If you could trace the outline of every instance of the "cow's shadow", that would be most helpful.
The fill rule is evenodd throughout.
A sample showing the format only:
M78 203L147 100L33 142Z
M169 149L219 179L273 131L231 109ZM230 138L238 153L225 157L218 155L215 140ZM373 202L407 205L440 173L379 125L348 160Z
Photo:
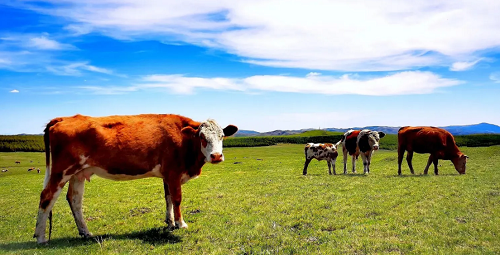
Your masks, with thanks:
M8 252L33 249L49 249L69 247L73 247L93 245L97 243L104 246L107 240L125 240L136 239L152 245L165 244L172 244L182 242L182 239L171 231L166 227L159 227L146 230L120 234L112 234L98 235L92 238L80 238L75 236L74 238L57 238L53 239L46 245L38 245L35 240L27 242L20 242L0 244L0 252L3 251Z

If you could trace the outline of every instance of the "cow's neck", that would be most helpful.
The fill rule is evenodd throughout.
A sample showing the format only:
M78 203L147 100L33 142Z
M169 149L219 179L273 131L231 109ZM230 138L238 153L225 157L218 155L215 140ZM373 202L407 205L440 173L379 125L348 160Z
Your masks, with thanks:
M190 176L195 176L200 174L202 166L205 164L205 157L201 151L201 146L199 138L193 138L195 139L190 139L185 141L183 147L186 148L185 166L187 171Z

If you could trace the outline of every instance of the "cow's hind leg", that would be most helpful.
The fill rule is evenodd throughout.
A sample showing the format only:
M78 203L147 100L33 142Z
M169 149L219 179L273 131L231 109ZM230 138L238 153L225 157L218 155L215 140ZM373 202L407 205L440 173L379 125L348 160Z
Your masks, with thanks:
M37 240L38 243L46 243L46 222L49 215L52 209L64 186L69 178L65 177L61 174L51 174L40 196L39 211L38 211L36 227L34 236Z
M347 150L343 149L343 162L344 170L344 174L347 174L347 160L348 156L347 154Z
M168 184L167 183L165 179L164 181L164 188L166 204L166 216L165 223L167 223L169 229L174 229L175 227L174 216L173 205L171 196L169 192Z
M356 161L358 157L357 155L352 155L352 173L356 173Z
M412 165L413 151L408 151L406 159L409 167L412 174L414 174L414 170Z
M401 147L399 148L398 149L398 175L401 175L402 174L401 167L405 151L405 149Z
M433 160L434 168L435 175L438 175L438 158L437 156L433 156Z
M73 175L70 180L67 194L66 198L68 202L72 212L76 224L80 235L85 238L89 238L93 236L88 229L83 215L82 208L83 197L85 184L85 179L81 180L75 175Z
M431 162L432 164L433 158L432 153L429 157L427 164L424 170L424 174L426 175L428 174L428 170L430 166Z
M330 176L331 174L332 176L331 167L331 161L330 163L329 159L327 159L327 163Z

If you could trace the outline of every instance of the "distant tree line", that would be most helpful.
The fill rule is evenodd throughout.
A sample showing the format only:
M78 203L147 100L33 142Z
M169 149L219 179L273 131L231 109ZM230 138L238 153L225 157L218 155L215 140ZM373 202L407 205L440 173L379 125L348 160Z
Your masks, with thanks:
M224 147L245 147L266 146L275 145L281 143L301 144L312 143L336 143L341 139L342 135L327 135L325 136L311 136L307 137L289 136L277 136L255 137L242 137L228 138L224 140ZM455 136L455 141L459 147L480 147L496 145L500 145L500 135L496 134L480 134L476 135L465 135ZM396 150L398 145L397 135L393 134L389 134L380 140L380 149Z
M341 139L342 135L336 135L306 136L276 136L254 137L232 137L224 140L224 147L246 147L269 146L281 143L299 144L314 143L336 143ZM17 151L34 152L42 152L45 150L43 142L43 136L39 135L22 135L8 136L0 135L0 152L13 152ZM500 145L500 135L496 134L480 134L478 135L465 135L455 136L455 139L458 146L476 147L480 147L496 145ZM397 135L390 134L382 138L380 142L381 149L393 150L397 150Z
M41 152L45 150L43 140L43 136L39 135L0 135L0 152L14 152L18 151L31 152Z

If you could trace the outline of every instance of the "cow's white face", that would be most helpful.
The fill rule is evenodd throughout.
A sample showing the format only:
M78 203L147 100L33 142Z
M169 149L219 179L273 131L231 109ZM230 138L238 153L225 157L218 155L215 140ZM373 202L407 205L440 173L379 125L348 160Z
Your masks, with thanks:
M230 125L223 129L213 120L209 119L201 124L198 130L198 134L200 138L201 146L201 150L205 158L205 162L216 163L223 162L224 158L222 151L223 147L223 139L224 137L233 135L238 129L236 126Z
M361 136L366 135L368 139L368 143L371 149L376 150L378 150L380 146L379 145L379 140L385 136L385 134L384 132L380 132L367 130L362 130L358 136L358 142Z

